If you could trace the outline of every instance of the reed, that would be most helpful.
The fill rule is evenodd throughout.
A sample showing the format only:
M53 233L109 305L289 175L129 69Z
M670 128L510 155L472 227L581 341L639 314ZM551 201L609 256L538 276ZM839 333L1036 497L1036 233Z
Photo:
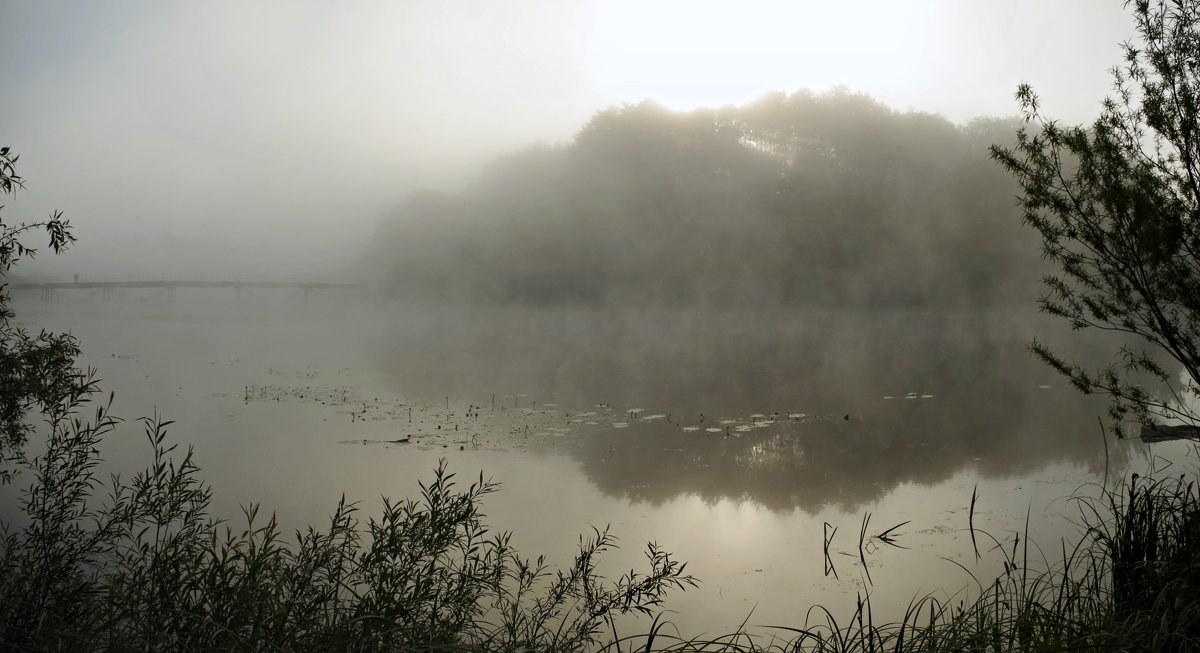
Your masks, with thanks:
M104 487L94 476L101 437L118 426L105 404L88 420L70 419L84 398L74 395L57 405L46 450L26 464L33 481L24 493L21 508L26 523L18 529L5 526L0 542L0 642L5 650L121 651L126 650L368 651L415 650L577 651L601 645L618 614L653 614L669 592L696 585L681 563L653 543L646 547L646 568L609 581L598 571L597 562L618 543L605 528L580 538L578 551L569 567L555 570L541 558L528 560L512 547L509 532L493 532L485 523L480 504L499 487L481 476L463 487L442 461L429 482L419 484L419 498L385 502L381 512L362 522L357 504L340 499L325 528L310 527L289 537L255 503L245 506L238 526L209 516L212 491L202 480L191 448L182 453L166 436L170 422L154 417L142 421L152 458L147 468L127 480L113 476Z
M716 638L688 639L656 622L651 631L608 644L603 650L693 652L723 651L801 653L875 653L917 651L992 651L1200 651L1200 506L1196 485L1184 475L1151 480L1134 474L1121 490L1102 492L1099 498L1078 497L1083 527L1075 545L1060 541L1059 560L1052 565L1043 556L1031 561L1028 531L1003 541L970 523L973 533L990 542L1003 558L1003 574L987 583L977 580L971 600L960 594L945 599L930 594L912 599L897 622L876 623L870 594L860 595L846 617L826 605L810 608L804 623L745 627Z
M50 433L43 451L23 463L30 483L21 499L22 525L0 531L0 639L6 650L285 650L691 651L872 652L933 651L1200 650L1200 490L1184 475L1153 477L1133 475L1118 489L1075 500L1082 518L1076 543L1060 542L1057 562L1031 557L1029 530L1001 539L978 527L974 517L979 494L972 492L968 521L973 550L988 548L1002 557L1003 574L955 596L916 596L898 621L878 623L869 591L844 613L831 606L814 606L802 623L741 627L719 638L689 639L661 617L667 594L696 585L683 564L652 542L647 546L645 570L606 580L596 565L618 542L605 528L580 538L578 553L567 567L555 570L543 558L527 559L512 547L510 534L489 529L480 506L499 486L481 475L464 484L442 462L412 500L390 501L364 522L357 504L340 499L324 528L308 527L289 536L255 504L246 505L238 525L209 516L212 491L202 480L192 449L182 451L166 435L171 423L156 416L141 420L150 453L148 467L126 480L114 475L104 484L94 476L101 439L120 425L106 403L93 405L89 419L78 416L95 387L80 383L45 411ZM866 546L898 546L902 523L873 534L868 513L858 532L859 558ZM619 633L616 616L632 613L653 617L645 633ZM824 525L826 568L833 574L829 552L837 527Z

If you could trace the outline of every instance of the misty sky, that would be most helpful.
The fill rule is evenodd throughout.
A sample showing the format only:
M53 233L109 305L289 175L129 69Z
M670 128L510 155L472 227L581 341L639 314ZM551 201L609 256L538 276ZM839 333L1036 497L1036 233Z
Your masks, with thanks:
M867 93L895 108L930 111L960 122L978 115L1012 115L1015 86L1027 80L1041 93L1047 113L1075 123L1091 119L1110 85L1107 69L1121 60L1120 43L1134 34L1121 0L861 0L852 4L823 1L546 1L214 2L31 2L0 0L0 142L19 151L29 190L4 211L5 221L36 218L59 207L76 223L81 245L64 261L44 257L27 272L203 277L324 275L349 266L382 213L416 187L456 188L492 156L530 143L567 141L595 111L613 104L651 99L676 109L747 102L770 90L827 89L836 85Z

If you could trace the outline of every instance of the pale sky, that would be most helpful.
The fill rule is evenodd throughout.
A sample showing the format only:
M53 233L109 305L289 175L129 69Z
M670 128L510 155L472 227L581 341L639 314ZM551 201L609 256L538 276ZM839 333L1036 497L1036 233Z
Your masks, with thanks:
M866 93L898 109L934 112L960 123L979 115L1012 115L1015 85L1027 80L1041 93L1047 113L1074 123L1091 119L1110 86L1109 68L1121 60L1120 43L1134 34L1121 0L861 0L857 2L740 0L729 2L628 0L296 2L76 2L0 0L0 142L18 150L29 189L3 211L4 220L33 219L56 207L74 220L81 241L77 251L60 261L39 260L36 271L220 277L231 269L264 276L319 275L340 267L369 235L380 215L414 188L457 188L493 156L537 142L566 142L595 111L617 103L652 99L675 109L748 102L769 91L825 90L838 85Z

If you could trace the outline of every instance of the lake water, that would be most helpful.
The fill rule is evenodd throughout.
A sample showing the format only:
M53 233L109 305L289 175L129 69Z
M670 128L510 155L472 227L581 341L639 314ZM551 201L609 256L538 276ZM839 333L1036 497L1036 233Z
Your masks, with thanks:
M466 481L482 472L503 485L483 506L493 528L512 531L521 551L566 563L581 535L608 524L623 544L601 566L615 576L637 565L645 542L653 540L682 560L703 585L668 600L669 618L687 635L728 633L742 623L800 626L814 602L848 617L858 594L871 592L877 620L898 617L913 597L934 591L946 597L974 584L958 562L985 581L999 572L1002 556L985 548L977 562L967 527L971 494L977 487L976 525L1005 542L1024 529L1049 552L1078 534L1071 496L1104 478L1106 455L1096 417L1104 412L1103 400L1080 396L1024 351L1033 335L1068 344L1082 357L1100 352L1047 319L1012 312L694 311L599 309L459 309L381 305L358 298L260 293L235 302L228 292L180 291L177 298L130 291L108 300L65 295L50 302L19 296L16 308L24 325L75 332L127 423L105 443L105 470L132 472L150 453L135 418L156 411L173 421L172 438L191 445L215 492L216 513L235 518L240 503L259 502L286 526L323 523L343 493L370 515L385 497L412 495L443 458ZM1179 449L1109 442L1109 475ZM864 570L858 554L859 530L867 514L869 536L901 523L895 547L869 542ZM838 575L826 574L825 534L836 526L829 557Z

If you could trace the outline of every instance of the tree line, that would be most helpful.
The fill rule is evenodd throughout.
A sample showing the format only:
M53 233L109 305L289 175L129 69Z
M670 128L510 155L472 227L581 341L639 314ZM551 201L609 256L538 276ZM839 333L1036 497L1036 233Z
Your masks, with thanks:
M1016 119L978 119L960 126L934 114L896 111L865 95L838 90L826 92L771 93L747 105L679 112L648 102L610 108L595 115L567 145L536 147L499 159L459 193L416 192L384 217L368 256L369 269L389 295L408 300L484 303L751 306L929 306L1028 305L1042 268L1035 236L1019 227L1014 180L989 159L988 146L1013 141Z

